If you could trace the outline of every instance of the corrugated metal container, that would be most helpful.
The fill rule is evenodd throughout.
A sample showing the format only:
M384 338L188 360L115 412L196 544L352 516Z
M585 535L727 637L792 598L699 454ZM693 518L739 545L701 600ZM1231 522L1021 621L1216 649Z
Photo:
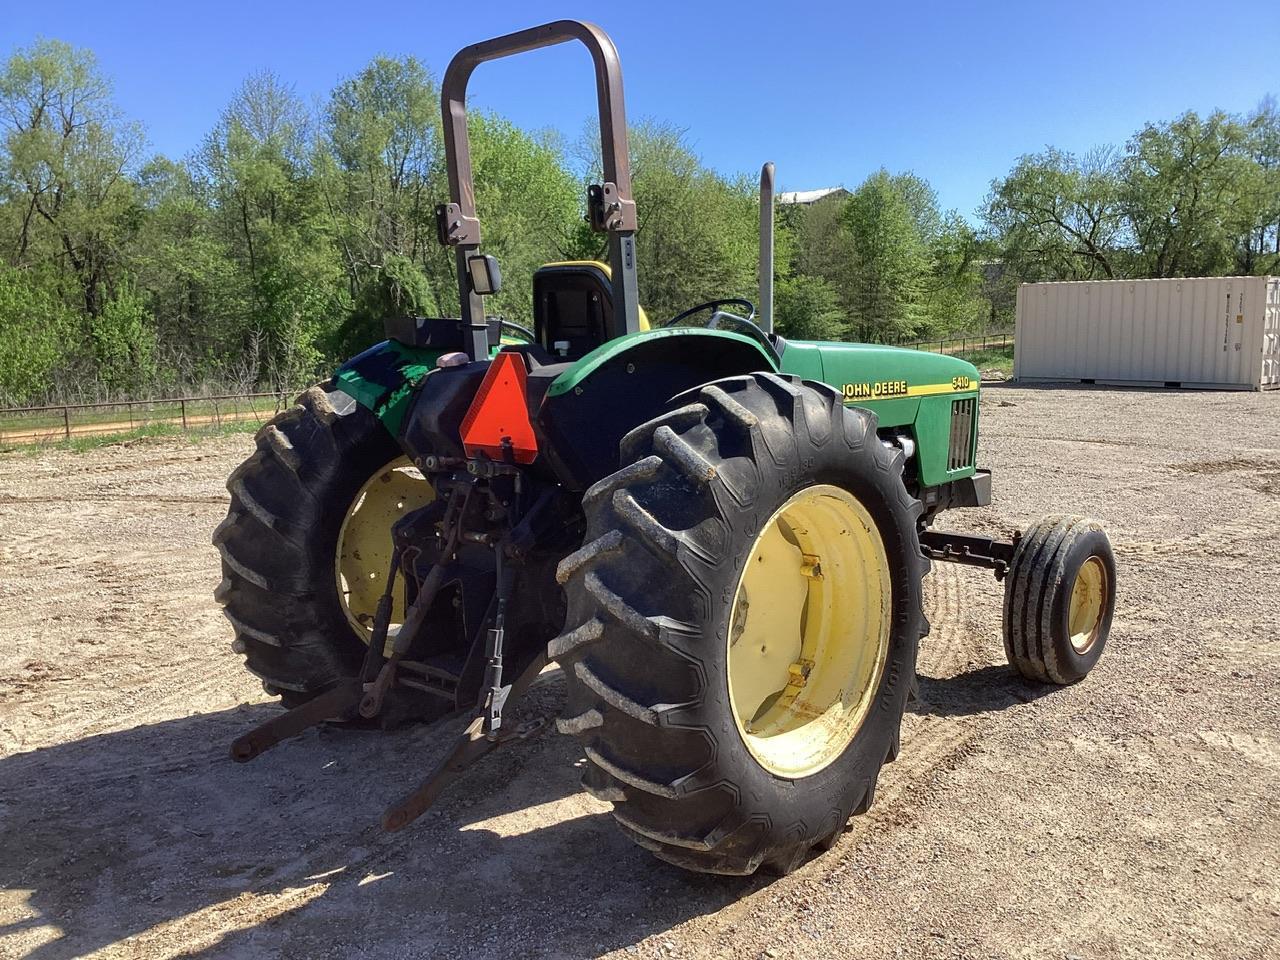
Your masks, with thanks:
M1155 385L1256 390L1280 387L1280 277L1224 277L1216 278L1025 283L1017 290L1014 378L1029 381L1077 381L1135 385Z

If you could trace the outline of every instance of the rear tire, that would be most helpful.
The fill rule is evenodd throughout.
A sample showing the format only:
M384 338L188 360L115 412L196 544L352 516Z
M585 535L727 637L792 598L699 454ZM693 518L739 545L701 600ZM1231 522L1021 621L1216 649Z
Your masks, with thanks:
M1116 573L1114 555L1106 534L1098 521L1076 516L1044 517L1026 531L1019 541L1005 579L1003 622L1004 643L1009 663L1027 679L1066 686L1084 678L1101 657L1108 638L1115 605Z
M687 869L722 874L750 874L763 865L783 874L801 863L812 848L830 846L852 816L869 808L882 763L897 756L902 712L914 678L917 643L924 630L920 584L927 567L915 531L921 508L902 485L902 454L878 441L874 414L844 407L839 394L827 386L763 373L716 382L682 398L689 403L632 431L622 442L622 469L588 489L583 502L588 524L584 546L559 565L569 605L565 631L548 651L564 668L570 693L560 731L577 736L590 763L583 786L598 798L614 802L614 817L629 837L661 858ZM889 589L875 595L884 619L883 664L860 696L866 711L837 753L795 775L779 775L751 744L732 701L730 635L745 568L781 507L808 491L835 487L862 506L882 545Z
M230 510L211 538L222 556L223 579L214 593L235 631L234 649L245 656L247 669L262 679L264 689L291 707L308 700L359 670L367 647L348 619L335 578L336 548L344 518L364 484L403 454L400 447L371 413L343 392L327 385L308 388L295 406L279 414L256 434L256 451L232 473L226 485L231 495Z

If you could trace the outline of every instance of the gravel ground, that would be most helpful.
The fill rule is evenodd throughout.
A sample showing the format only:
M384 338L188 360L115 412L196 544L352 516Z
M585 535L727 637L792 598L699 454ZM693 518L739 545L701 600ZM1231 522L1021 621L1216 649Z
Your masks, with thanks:
M906 719L902 757L884 772L876 805L831 850L785 878L730 879L683 874L628 843L613 826L607 807L577 790L581 758L571 740L549 732L483 760L414 828L392 837L378 832L377 813L427 770L452 730L426 727L388 734L316 729L251 765L226 760L227 743L274 711L229 649L230 632L210 596L220 572L207 536L226 509L225 475L249 451L250 437L126 443L90 452L0 455L0 955L7 957L594 957L1276 957L1280 952L1280 395L996 387L983 392L982 462L996 472L997 505L948 517L958 528L1002 533L1050 511L1088 512L1109 526L1120 567L1120 594L1110 648L1089 680L1066 690L1027 685L1007 672L999 636L1000 587L983 572L940 564L929 578L927 613L935 628L921 653L922 701ZM552 716L563 688L551 672L522 707L526 716Z

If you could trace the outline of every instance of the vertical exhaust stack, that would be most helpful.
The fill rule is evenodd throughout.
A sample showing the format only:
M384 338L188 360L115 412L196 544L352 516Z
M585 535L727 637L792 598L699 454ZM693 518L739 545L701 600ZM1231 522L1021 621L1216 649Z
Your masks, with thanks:
M773 333L774 239L774 205L775 167L772 162L767 162L762 166L760 178L760 225L759 248L759 325L766 333Z

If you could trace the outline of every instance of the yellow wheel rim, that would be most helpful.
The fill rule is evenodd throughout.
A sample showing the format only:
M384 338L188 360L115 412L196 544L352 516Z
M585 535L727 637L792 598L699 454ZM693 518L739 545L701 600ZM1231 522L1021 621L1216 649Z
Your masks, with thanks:
M1097 642L1106 605L1109 582L1106 568L1100 557L1092 556L1080 567L1072 589L1069 607L1068 626L1072 647L1080 654L1085 653Z
M728 683L733 714L740 734L755 760L776 776L794 779L813 775L837 759L854 739L872 705L888 655L892 592L887 556L880 533L865 507L851 493L831 485L814 485L792 496L771 516L756 539L738 583L729 628Z
M434 489L406 456L390 462L376 472L358 491L342 522L336 546L335 573L338 595L345 614L355 632L366 644L370 637L377 605L385 586L393 552L391 536L392 526L403 514L429 504L434 498ZM397 590L394 597L390 635L394 636L396 628L404 621L403 592Z

